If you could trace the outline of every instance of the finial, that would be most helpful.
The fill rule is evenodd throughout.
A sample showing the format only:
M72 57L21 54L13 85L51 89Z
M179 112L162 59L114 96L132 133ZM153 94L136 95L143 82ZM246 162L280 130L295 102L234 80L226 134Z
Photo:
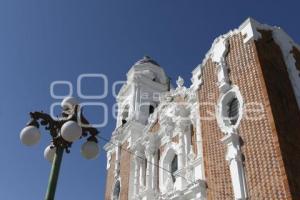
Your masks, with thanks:
M136 62L135 65L139 65L147 63L151 63L157 66L158 66L160 65L149 56L148 55L144 55L142 59Z
M180 76L178 76L178 78L176 82L178 88L179 88L183 87L184 83L184 79Z

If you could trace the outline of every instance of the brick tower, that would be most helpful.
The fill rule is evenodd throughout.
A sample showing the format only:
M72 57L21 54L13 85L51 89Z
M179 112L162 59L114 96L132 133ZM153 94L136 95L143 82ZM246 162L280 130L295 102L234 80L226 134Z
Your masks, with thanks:
M300 47L280 28L261 24L249 18L239 28L217 38L202 63L193 72L194 85L197 89L200 111L201 129L205 178L207 186L207 199L300 199L300 114L299 110L300 100ZM210 120L204 119L208 112L214 109L213 105L217 105L216 114L216 119Z
M118 114L117 119L116 128L113 132L110 142L105 145L105 149L107 152L107 170L108 170L105 196L105 200L126 200L131 198L134 188L133 178L134 174L134 151L132 150L136 140L142 136L143 130L148 122L149 115L153 113L158 104L158 95L169 90L169 81L163 70L159 65L159 64L149 57L146 56L134 64L127 74L127 81L122 87L117 97ZM145 161L141 164L145 167L141 171L141 180L144 184L145 182L144 176L146 175L146 163ZM144 154L140 156L143 158Z
M171 88L167 77L161 67L152 58L146 57L136 63L127 74L127 81L122 88L117 98L118 109L117 125L110 141L104 146L107 153L107 178L105 200L224 200L258 200L265 199L296 200L300 198L300 47L280 28L261 24L249 18L238 28L216 38L201 64L192 73L192 85L188 88L184 86L184 80L179 76L176 88Z

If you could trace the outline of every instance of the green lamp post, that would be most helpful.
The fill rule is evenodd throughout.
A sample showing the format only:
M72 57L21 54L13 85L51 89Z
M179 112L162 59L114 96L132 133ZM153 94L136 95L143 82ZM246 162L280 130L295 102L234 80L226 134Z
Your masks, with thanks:
M58 180L60 168L64 152L70 153L69 149L73 142L84 137L87 137L87 141L81 146L81 155L87 159L93 159L97 157L99 153L98 141L97 138L98 130L90 125L83 115L79 106L80 106L76 99L72 97L68 97L63 100L61 105L63 110L61 117L62 118L54 119L48 114L41 112L30 112L31 120L24 129L20 132L20 139L23 144L27 146L31 146L36 144L39 142L41 135L39 129L40 126L44 126L52 138L51 144L47 146L44 152L44 157L52 163L51 171L47 190L45 200L54 200L56 188Z

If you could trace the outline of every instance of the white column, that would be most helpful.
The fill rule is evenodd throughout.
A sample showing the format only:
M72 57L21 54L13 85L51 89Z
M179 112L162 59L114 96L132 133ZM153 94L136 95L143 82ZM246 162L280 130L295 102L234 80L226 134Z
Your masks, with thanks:
M186 155L185 148L184 135L185 134L181 133L179 135L179 144L178 159L178 169L180 172L180 176L176 177L176 186L178 186L178 189L183 190L186 184L186 183L184 168L186 165Z
M152 184L152 188L154 191L158 190L159 186L158 185L158 164L159 166L158 159L158 151L155 151L154 155L152 159L152 163L155 163L152 166L153 180Z
M152 164L153 156L151 152L146 152L147 165L146 174L146 190L152 189L152 178L153 180L152 171L152 166L153 166Z
M183 169L186 165L187 160L186 144L185 140L186 134L189 130L190 126L190 120L184 119L183 119L179 121L179 126L177 130L179 135L179 144L178 161L178 168L179 170Z
M184 145L185 147L185 151L187 156L189 154L192 146L191 143L191 131L189 126L189 129L187 129L184 135L185 140L183 141L185 141L185 145Z
M197 147L197 155L198 153L197 157L203 157L202 154L202 139L200 118L199 105L198 103L195 104L196 108L196 115L197 117L195 119L195 129L194 127L195 133L194 133L196 136L196 144L195 144ZM198 95L197 98L198 100Z
M140 180L140 186L143 186L144 188L145 184L145 157L143 157L141 158L140 169L140 178L139 176Z
M139 119L140 107L141 100L140 93L140 87L137 83L136 85L135 90L135 118L138 119Z
M180 170L184 168L186 163L186 152L184 134L185 133L181 132L179 134L179 144L178 159L178 169Z
M218 72L217 76L218 78L218 83L219 89L221 93L225 93L226 91L230 89L231 85L230 87L228 75L228 69L226 61L223 55L218 62L217 66Z
M183 190L187 183L185 178L184 178L186 174L185 171L186 164L187 160L186 146L185 139L185 133L190 124L188 120L181 120L179 124L179 130L178 128L179 134L179 141L178 160L178 169L180 172L180 176L176 177L176 186L178 186L178 189Z
M139 194L140 177L140 158L136 156L135 156L134 160L135 162L135 166L134 181L134 196Z
M131 113L135 113L136 109L136 102L137 88L136 84L134 84L133 87L133 91L132 106L130 107L131 109ZM134 116L129 116L132 117Z
M119 144L117 144L115 152L116 157L115 155L115 157L116 161L115 159L115 177L118 177L120 172L120 168L121 152L121 145Z
M247 198L246 182L242 158L242 155L240 147L240 139L239 135L235 134L229 134L220 140L227 145L227 149L226 160L228 161L230 170L232 185L233 186L234 196L236 200L246 200Z

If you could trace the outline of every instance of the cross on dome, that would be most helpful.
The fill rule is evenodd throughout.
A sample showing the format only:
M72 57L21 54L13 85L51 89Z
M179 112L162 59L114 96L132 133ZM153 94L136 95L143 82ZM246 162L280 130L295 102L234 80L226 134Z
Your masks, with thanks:
M135 65L139 65L149 63L154 64L152 65L160 66L158 63L149 56L144 56L143 58L135 63Z

